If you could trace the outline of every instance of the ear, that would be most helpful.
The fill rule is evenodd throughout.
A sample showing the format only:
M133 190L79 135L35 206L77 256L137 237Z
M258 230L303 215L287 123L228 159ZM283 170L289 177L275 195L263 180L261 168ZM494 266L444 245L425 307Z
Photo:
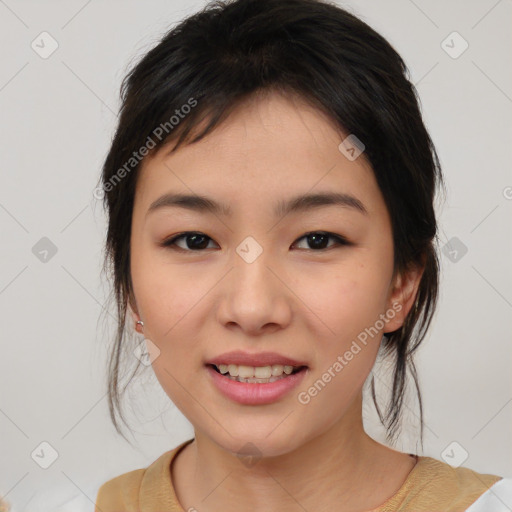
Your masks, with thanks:
M391 284L386 306L386 312L390 309L396 312L395 316L386 323L386 328L384 333L392 332L402 327L406 317L414 304L421 279L425 268L424 264L414 266L409 270L395 274Z

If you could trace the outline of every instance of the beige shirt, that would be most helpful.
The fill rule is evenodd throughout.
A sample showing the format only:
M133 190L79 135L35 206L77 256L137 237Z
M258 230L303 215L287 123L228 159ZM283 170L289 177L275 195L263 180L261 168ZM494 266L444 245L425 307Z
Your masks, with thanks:
M489 474L481 474L464 467L454 468L450 465L430 457L418 456L418 461L398 491L380 506L368 512L463 512L495 483L503 477ZM190 439L162 455L145 469L139 469L125 473L108 481L101 486L97 495L95 512L185 512L177 499L172 482L170 468L172 461L180 450L194 440Z

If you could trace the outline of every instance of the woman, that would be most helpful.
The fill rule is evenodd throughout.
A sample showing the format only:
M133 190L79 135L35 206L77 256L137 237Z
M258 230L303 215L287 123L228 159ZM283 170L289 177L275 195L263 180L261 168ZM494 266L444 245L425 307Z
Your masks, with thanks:
M450 465L434 458L399 452L372 439L364 430L362 419L363 386L370 377L374 401L391 443L398 437L408 369L419 393L412 355L426 334L436 307L438 290L437 225L433 203L442 175L435 149L423 123L413 85L407 80L405 64L389 43L359 19L336 6L316 0L241 0L211 4L176 27L130 71L122 87L123 103L117 131L103 169L101 188L109 216L106 263L111 263L120 323L111 361L110 406L115 427L120 410L119 373L122 352L128 351L123 336L126 316L144 337L147 350L139 361L151 365L166 394L194 426L194 437L162 455L147 468L131 471L108 481L98 491L96 511L329 510L359 511L500 510L483 501L509 485L511 480ZM376 402L372 369L378 355L394 361L392 397L384 414Z

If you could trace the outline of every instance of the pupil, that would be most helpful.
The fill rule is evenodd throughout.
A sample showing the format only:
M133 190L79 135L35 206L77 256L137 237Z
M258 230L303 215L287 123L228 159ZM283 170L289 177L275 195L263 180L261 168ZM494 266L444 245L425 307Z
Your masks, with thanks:
M193 234L192 235L188 235L186 239L187 241L187 247L190 249L202 249L207 247L208 243L207 238L205 235ZM194 244L194 241L197 241L198 239L204 243ZM189 244L190 240L193 240L193 242Z
M311 234L309 235L308 236L308 243L314 248L325 248L326 244L322 242L326 242L328 238L328 235L324 234Z

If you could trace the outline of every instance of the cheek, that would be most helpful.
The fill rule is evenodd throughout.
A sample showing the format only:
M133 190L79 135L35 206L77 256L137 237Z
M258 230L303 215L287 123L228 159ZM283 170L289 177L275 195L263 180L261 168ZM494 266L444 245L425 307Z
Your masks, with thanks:
M316 313L306 331L314 334L316 349L314 374L308 381L308 387L300 389L304 394L304 401L297 400L301 404L307 401L308 414L319 415L328 423L336 421L352 403L374 365L382 337L382 325L376 325L385 304L386 289L382 271L377 264L371 266L367 263L358 262L353 265L346 264L335 272L330 272L329 278L309 274L302 279L302 292L298 295L306 297L307 306ZM327 404L336 404L335 408Z
M314 339L316 357L314 369L310 378L297 394L298 407L303 409L312 422L320 421L323 429L327 429L344 416L359 393L375 362L382 336L380 330L373 327L382 311L382 290L376 289L376 283L365 275L358 277L352 273L350 277L336 275L330 280L324 280L322 287L316 287L314 293L308 293L308 305L319 317L313 321L317 326L318 335Z
M165 261L165 252L153 249L147 249L134 254L132 262L132 277L135 295L140 312L147 326L150 326L151 331L145 331L149 338L153 337L156 344L162 344L164 349L168 344L166 340L177 337L175 333L183 329L183 321L186 317L194 312L195 307L207 293L211 285L203 279L198 277L193 265L187 265L171 264L169 260Z
M326 431L343 418L348 422L353 420L357 422L360 418L358 410L353 409L354 402L361 392L364 383L373 365L373 353L367 349L363 349L359 354L355 355L351 361L346 361L343 365L334 356L324 368L318 370L310 380L307 386L303 386L297 393L297 410L303 421L311 426L316 430ZM347 415L351 409L355 416L349 417Z
M346 265L340 270L327 269L328 276L325 269L314 272L304 273L297 283L298 297L304 297L305 311L309 310L314 313L313 321L322 326L322 339L332 342L336 342L336 347L339 349L365 329L375 324L385 304L386 290L382 276L377 268L358 263L354 265Z

